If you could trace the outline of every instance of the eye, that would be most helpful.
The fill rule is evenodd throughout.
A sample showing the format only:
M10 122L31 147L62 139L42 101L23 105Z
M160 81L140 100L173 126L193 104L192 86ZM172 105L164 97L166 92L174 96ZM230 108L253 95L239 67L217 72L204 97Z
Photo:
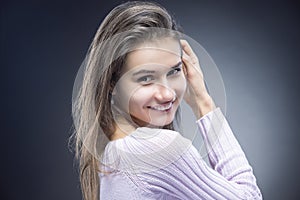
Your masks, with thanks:
M140 78L136 81L144 84L146 84L153 80L154 78L151 76L144 76Z
M167 76L173 75L177 74L182 70L181 67L176 67L178 68L175 68L168 72Z

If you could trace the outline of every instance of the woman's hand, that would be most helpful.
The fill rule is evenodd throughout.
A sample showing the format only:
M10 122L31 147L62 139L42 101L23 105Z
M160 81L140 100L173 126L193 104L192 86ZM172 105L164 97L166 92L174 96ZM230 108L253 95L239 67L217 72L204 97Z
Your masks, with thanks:
M199 62L197 57L186 40L180 40L183 52L182 59L184 65L183 68L187 81L187 88L185 94L184 99L191 108L198 119L209 112L213 110L215 107L213 100L207 91L204 81L203 74L200 68Z

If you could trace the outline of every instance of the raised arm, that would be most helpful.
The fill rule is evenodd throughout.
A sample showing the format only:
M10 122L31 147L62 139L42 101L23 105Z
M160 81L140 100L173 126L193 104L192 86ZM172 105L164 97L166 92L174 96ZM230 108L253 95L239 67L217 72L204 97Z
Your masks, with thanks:
M204 82L203 74L199 65L198 59L187 42L183 39L181 42L183 53L182 59L184 64L184 71L188 84L184 99L189 104L198 120L197 123L207 148L209 158L212 168L205 163L196 149L192 145L181 157L166 168L161 169L151 173L142 174L141 177L145 182L149 182L148 187L153 193L160 192L167 194L175 198L184 199L262 199L261 193L256 183L256 179L248 162L226 119L221 112L220 108L216 108L213 100L207 92Z
M262 199L260 191L256 183L255 177L242 149L235 138L227 122L220 109L218 108L213 111L208 113L196 122L197 123L203 135L209 151L209 157L213 167L212 168L206 164L194 146L191 145L189 149L176 161L165 168L149 173L140 174L140 179L147 183L147 188L154 193L163 193L175 199L187 200L191 199L195 200L206 199Z

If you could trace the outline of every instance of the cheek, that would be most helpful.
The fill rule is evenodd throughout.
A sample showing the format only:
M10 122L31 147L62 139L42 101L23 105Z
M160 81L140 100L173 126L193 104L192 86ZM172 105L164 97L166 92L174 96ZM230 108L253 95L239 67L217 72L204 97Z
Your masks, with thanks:
M131 110L138 105L140 106L141 105L147 100L147 96L149 96L149 91L146 91L141 87L140 86L133 83L125 78L123 78L118 82L118 86L116 91L117 101L117 106L128 113Z
M141 87L141 88L134 90L136 91L131 92L131 94L132 95L128 96L129 100L129 107L130 111L136 110L140 110L142 108L140 107L148 106L151 101L153 94L152 96L153 90L149 87L150 88L145 87Z
M179 98L181 100L185 92L187 84L186 80L184 76L185 75L182 75L171 81L170 82L170 87L174 89L176 93L178 99Z

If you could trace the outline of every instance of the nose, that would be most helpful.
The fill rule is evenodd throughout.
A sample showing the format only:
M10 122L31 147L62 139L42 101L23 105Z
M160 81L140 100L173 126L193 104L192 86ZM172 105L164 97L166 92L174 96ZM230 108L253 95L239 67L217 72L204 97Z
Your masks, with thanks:
M158 102L159 103L166 103L172 101L174 101L176 97L176 95L175 91L171 88L165 85L157 84L157 88L155 94L155 98Z

